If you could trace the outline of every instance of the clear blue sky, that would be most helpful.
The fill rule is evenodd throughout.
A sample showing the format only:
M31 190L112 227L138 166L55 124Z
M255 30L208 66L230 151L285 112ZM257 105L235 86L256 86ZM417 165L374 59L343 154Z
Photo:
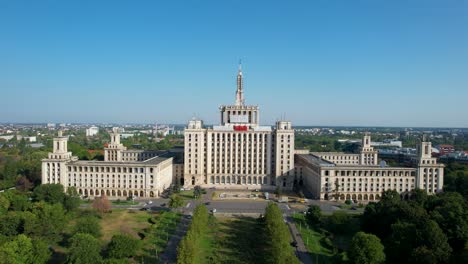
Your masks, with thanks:
M397 1L380 0L264 1L26 1L0 0L0 122L137 122L186 123L194 114L209 123L218 122L218 105L234 103L236 70L239 58L243 61L246 103L260 105L262 124L271 124L282 115L297 125L437 126L468 127L468 1L417 0Z

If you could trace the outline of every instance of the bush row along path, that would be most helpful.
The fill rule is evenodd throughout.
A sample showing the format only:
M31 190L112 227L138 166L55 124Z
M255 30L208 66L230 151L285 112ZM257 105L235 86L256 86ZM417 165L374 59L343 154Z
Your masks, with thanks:
M160 260L159 263L167 264L170 263L174 263L176 262L177 254L177 248L180 242L187 232L190 221L187 217L183 215L180 222L179 222L175 232L172 234L164 251L160 256Z

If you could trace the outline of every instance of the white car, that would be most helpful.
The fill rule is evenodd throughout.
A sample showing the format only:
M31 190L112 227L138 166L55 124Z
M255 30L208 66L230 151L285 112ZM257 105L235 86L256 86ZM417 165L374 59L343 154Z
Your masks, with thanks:
M148 204L152 204L153 203L150 199L150 201L148 201Z

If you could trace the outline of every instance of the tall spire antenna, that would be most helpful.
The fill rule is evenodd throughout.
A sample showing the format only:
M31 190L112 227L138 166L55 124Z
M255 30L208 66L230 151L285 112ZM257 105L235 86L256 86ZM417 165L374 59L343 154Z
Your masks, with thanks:
M236 105L240 106L243 105L244 105L243 86L243 80L242 71L242 67L241 60L239 60L239 68L237 77L237 81L236 100Z

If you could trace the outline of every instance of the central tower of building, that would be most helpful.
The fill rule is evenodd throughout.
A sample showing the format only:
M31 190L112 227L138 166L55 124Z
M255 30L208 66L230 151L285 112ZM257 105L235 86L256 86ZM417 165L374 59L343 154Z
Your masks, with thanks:
M206 187L256 189L273 189L279 186L285 189L291 189L294 181L294 132L289 121L278 121L275 128L260 125L259 112L259 107L255 105L246 105L244 97L243 76L241 67L239 64L235 104L220 106L220 124L209 127L204 127L203 122L195 119L191 120L185 130L184 159L184 177L179 179L181 185L188 186L201 185Z

